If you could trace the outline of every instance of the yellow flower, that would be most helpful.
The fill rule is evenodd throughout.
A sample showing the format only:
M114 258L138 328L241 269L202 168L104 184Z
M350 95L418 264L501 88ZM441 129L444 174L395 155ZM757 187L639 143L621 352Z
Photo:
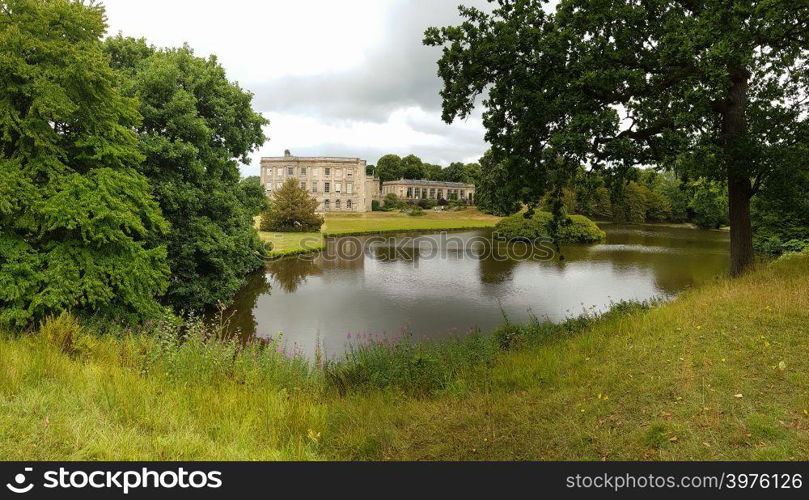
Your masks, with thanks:
M318 442L321 435L322 434L311 429L308 429L307 433L307 437L312 441L316 443Z

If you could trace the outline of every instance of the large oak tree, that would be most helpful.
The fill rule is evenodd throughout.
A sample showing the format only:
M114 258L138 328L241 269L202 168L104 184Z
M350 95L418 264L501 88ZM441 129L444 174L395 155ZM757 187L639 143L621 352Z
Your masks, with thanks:
M460 26L428 29L424 43L444 47L438 74L443 80L443 118L449 122L472 112L478 96L484 95L486 137L497 159L506 162L510 178L521 183L523 201L534 204L543 194L569 181L580 164L619 172L636 164L671 169L685 175L720 180L728 185L732 272L736 276L753 262L750 199L766 183L783 178L807 162L807 94L809 46L809 2L802 0L561 0L553 13L547 13L547 2L536 0L499 0L492 13L461 7L464 22Z

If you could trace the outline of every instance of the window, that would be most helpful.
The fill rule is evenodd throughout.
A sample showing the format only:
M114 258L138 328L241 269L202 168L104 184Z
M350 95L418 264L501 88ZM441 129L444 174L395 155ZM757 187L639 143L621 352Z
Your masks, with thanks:
M343 177L342 176L342 169L336 169L335 174L337 178Z
M342 184L340 182L336 182L335 185L335 192L337 193L341 193Z
M413 196L413 189L412 187L408 187L407 190L407 198L412 198Z
M324 193L329 193L330 191L330 182L325 182L324 185Z
M317 182L312 182L312 193L317 193Z
M414 198L421 198L421 188L415 188L415 193Z
M294 174L294 167L288 167L287 172L287 173L289 176L293 176Z
M436 189L434 188L430 188L429 193L429 198L434 199L435 199L436 191Z
M337 199L335 202L335 209L337 210L341 209L341 200Z
M346 173L346 177L350 179L351 178L353 177L354 170L352 169L347 169Z
M307 186L305 181L300 183L301 189L305 191Z
M283 168L279 167L275 170L277 171L277 176L281 177L282 175L283 177Z
M284 184L280 182L276 184L276 189L281 189L283 185Z
M330 209L330 200L326 199L325 201L324 199L324 210L327 211Z
M302 176L306 176L307 174L307 168L305 167L301 167L300 171L300 175Z
M312 176L316 178L319 176L319 168L312 168Z
M353 194L353 183L347 183L346 186L346 193L349 194Z
M331 169L327 167L325 169L324 167L325 173L324 175L327 177L329 177L331 173Z
M460 190L460 198L463 199L465 198L465 194L464 190Z
M353 207L352 200L348 199L346 203L346 207L348 210L352 210Z

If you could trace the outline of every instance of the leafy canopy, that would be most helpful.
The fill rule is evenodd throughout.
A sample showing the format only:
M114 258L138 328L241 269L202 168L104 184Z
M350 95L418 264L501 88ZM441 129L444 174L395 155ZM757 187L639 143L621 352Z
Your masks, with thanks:
M161 309L155 298L165 291L169 278L165 247L161 242L169 227L151 195L148 180L135 169L142 159L133 129L141 122L135 100L122 96L116 89L119 82L102 52L100 39L106 28L102 8L64 0L4 0L0 10L0 202L0 323L22 326L57 311L70 310L136 319L158 314Z
M805 91L809 78L809 2L789 0L642 0L561 0L553 14L543 9L548 3L540 0L499 0L491 15L475 8L460 8L464 21L460 26L428 29L424 43L444 47L438 74L443 80L443 117L447 122L471 114L478 96L483 96L485 134L498 161L508 160L509 176L526 188L521 191L522 200L533 205L545 192L556 190L572 178L578 165L621 172L633 165L653 165L727 183L729 189L733 270L739 272L752 262L752 234L749 213L750 199L763 185L807 163L807 105Z
M254 227L254 219L266 206L266 195L256 179L240 182L239 162L249 163L249 154L266 140L262 128L268 122L251 108L253 95L228 80L224 70L213 56L206 59L195 56L189 47L174 49L157 49L140 40L117 36L107 40L104 47L114 66L124 78L124 93L138 99L143 120L137 128L139 146L145 157L139 169L150 180L163 213L171 224L173 230L162 238L167 248L172 277L166 300L177 309L199 309L219 302L229 303L236 292L245 282L245 275L263 265L264 248Z

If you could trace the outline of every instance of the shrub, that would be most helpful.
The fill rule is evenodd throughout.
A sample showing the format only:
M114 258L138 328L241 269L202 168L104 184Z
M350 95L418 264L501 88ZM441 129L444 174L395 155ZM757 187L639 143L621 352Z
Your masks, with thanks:
M373 201L372 199L371 207L373 212L379 211L383 211L379 200L374 199Z
M412 208L406 213L410 216L421 216L425 215L425 213L423 209L419 206L416 206Z
M398 197L395 193L388 193L383 199L383 209L387 211L393 210L399 208L402 204Z
M311 197L308 192L301 187L296 179L290 178L283 184L281 188L273 192L272 207L262 214L260 228L264 231L295 232L318 232L324 222L323 217L315 213L318 205L317 200Z
M594 222L585 216L577 215L569 216L566 223L559 230L556 238L551 234L552 230L551 225L553 218L552 214L545 212L536 212L533 217L527 218L522 214L516 214L502 220L495 226L498 237L514 241L532 241L540 239L555 239L562 243L590 243L603 241L606 236Z
M423 209L427 210L431 209L436 206L436 201L431 199L423 199L418 202L419 206Z

